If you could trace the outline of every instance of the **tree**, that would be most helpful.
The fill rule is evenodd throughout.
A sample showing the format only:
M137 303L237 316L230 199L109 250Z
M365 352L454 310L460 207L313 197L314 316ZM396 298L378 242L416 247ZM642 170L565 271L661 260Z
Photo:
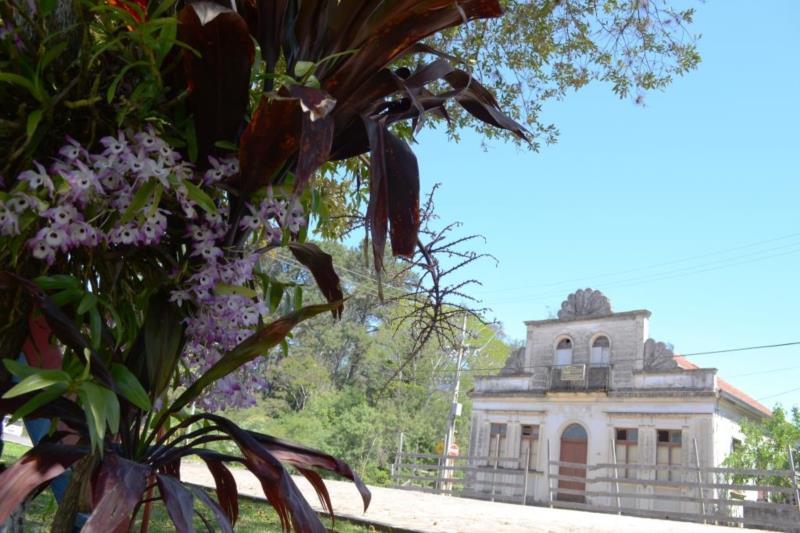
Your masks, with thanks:
M755 423L743 421L742 428L745 438L743 442L735 448L725 461L726 465L734 468L768 470L790 470L789 449L793 450L795 455L795 467L798 467L798 452L800 448L800 408L793 407L789 416L782 406L776 406L771 417L763 421ZM737 475L734 479L737 484L751 481L763 484L793 488L792 480L787 476L749 476ZM769 495L771 501L790 501L786 494L774 492Z
M476 78L490 87L503 107L511 116L527 125L535 140L532 146L538 149L540 142L555 142L558 132L555 124L543 123L540 115L543 104L552 99L560 99L592 82L609 84L613 92L621 98L634 94L639 103L647 91L664 89L673 79L696 68L701 60L695 45L699 37L691 31L695 9L678 7L678 3L667 0L504 0L505 17L454 29L431 38L434 46L462 59L470 65ZM469 123L487 137L504 136L502 132L487 129L457 109L452 109L451 134L457 137L460 128Z

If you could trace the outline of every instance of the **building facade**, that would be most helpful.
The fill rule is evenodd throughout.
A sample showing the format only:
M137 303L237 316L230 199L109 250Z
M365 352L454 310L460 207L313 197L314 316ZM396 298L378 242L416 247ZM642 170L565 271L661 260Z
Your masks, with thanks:
M719 466L742 438L740 427L742 419L757 420L770 416L770 410L720 378L715 368L700 368L649 337L650 310L612 312L608 299L598 291L587 289L574 292L563 303L557 318L527 322L527 345L512 354L499 375L479 377L470 393L473 403L469 456L504 458L492 474L503 492L502 480L513 486L513 470L527 469L527 501L547 503L552 486L560 489L552 498L610 506L611 497L582 494L586 486L578 481L586 469L553 466L549 473L576 478L552 483L547 474L548 459L579 465L615 464L632 466L617 469L621 493L649 493L650 497L621 501L622 506L655 511L687 511L694 503L671 500L668 494L679 493L688 474L665 469L638 470L634 465ZM626 476L645 480L644 475L661 482L656 486L624 486ZM664 493L665 498L651 496Z

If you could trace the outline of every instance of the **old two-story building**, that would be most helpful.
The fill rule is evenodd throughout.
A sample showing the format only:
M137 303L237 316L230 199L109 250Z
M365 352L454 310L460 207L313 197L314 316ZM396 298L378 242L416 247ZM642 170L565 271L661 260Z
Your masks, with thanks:
M615 464L632 466L616 469L615 477L622 481L617 493L650 495L621 501L622 506L645 510L680 512L696 504L669 497L687 490L680 482L692 482L692 474L667 468L637 469L635 465L719 466L741 438L741 420L759 420L771 415L769 409L719 377L715 368L700 368L672 351L670 346L649 338L650 310L612 312L608 299L598 291L587 289L574 292L563 302L557 318L527 322L526 346L512 353L499 375L478 378L470 395L473 402L469 456L506 458L495 465L487 460L484 467L494 467L493 480L507 481L491 489L499 494L514 485L513 470L527 469L527 501L545 503L553 499L613 506L612 498L587 496L585 484L579 482L586 470L548 465L548 459L579 465ZM625 486L625 478L648 478L665 483ZM610 483L589 488L609 491ZM559 474L567 479L552 479Z

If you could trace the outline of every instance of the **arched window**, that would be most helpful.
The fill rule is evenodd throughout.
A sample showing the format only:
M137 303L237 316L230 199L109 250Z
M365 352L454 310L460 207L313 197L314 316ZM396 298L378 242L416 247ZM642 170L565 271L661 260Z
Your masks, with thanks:
M557 344L555 356L555 365L568 365L572 364L573 346L571 339L567 338L563 338Z
M610 360L610 343L608 337L604 336L597 336L592 343L590 362L593 365L604 366L609 364Z

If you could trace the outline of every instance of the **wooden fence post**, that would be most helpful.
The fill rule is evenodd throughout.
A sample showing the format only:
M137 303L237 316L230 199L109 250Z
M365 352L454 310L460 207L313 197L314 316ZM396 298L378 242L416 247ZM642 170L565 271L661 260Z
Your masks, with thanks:
M546 460L547 468L546 473L547 495L547 500L550 507L552 508L552 492L550 472L551 468L550 460L551 462L550 447L550 440L548 437L547 442L547 462Z
M494 463L491 481L491 501L494 502L495 496L495 491L496 475L498 467L499 460L500 454L500 436L499 433L496 437L496 454L494 458Z
M793 450L790 445L788 449L789 454L790 464L792 475L792 479L793 487L795 495L795 503L800 511L800 492L798 489L797 477L797 473L794 458Z
M530 460L531 451L530 449L531 443L529 443L529 447L526 454L525 467L523 478L523 488L522 505L526 505L527 501L528 483Z
M392 468L392 474L395 481L395 484L400 485L400 479L399 466L402 462L402 455L404 440L404 433L400 431L398 446L396 454L395 461Z
M616 497L617 514L620 515L621 513L621 503L619 493L619 478L617 457L615 443L613 437L611 440L610 438L611 444L612 455L614 467L614 475L615 483L614 482Z
M693 445L696 465L697 467L697 484L698 492L700 500L701 512L704 517L706 513L705 510L705 506L704 491L702 485L703 481L702 480L701 468L700 463L697 443L696 438L693 438ZM702 522L706 524L706 519Z

